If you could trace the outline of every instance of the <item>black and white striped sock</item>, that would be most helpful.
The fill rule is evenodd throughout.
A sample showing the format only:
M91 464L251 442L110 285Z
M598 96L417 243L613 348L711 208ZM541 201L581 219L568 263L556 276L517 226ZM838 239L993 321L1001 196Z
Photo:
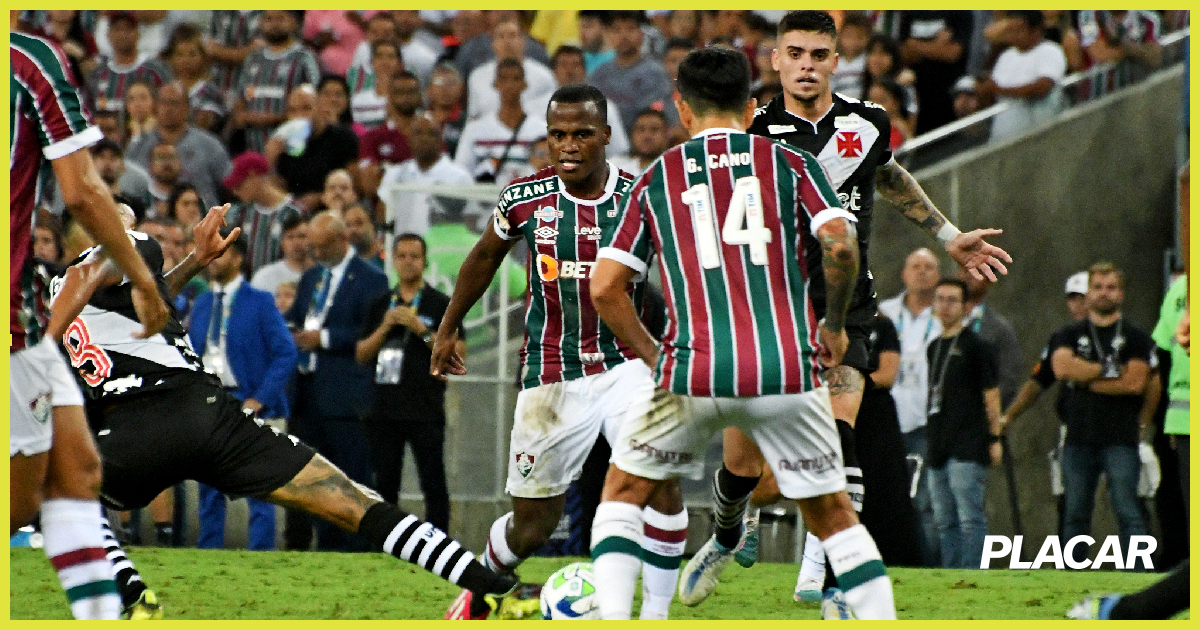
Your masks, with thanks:
M713 480L714 510L716 529L716 541L727 549L732 549L740 543L743 519L753 491L760 477L745 477L734 474L723 466L716 473Z
M113 566L113 577L122 600L123 607L128 607L137 601L146 587L139 572L124 551L111 528L110 523L106 516L105 509L101 507L101 522L104 546L107 558Z
M401 510L390 504L381 502L371 506L364 515L360 523L358 532L370 541L375 547L400 559L416 564L450 582L477 593L505 593L515 585L515 578L498 576L476 561L474 555L445 533L431 524Z
M843 454L843 466L847 485L846 490L853 508L857 513L861 513L865 493L862 470L857 457L856 444L856 437L854 429L849 423L843 420L836 420Z

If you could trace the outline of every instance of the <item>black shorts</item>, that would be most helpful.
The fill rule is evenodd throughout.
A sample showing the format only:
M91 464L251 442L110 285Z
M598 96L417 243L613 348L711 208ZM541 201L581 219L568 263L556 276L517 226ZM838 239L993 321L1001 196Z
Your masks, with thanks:
M867 326L848 324L845 327L849 343L841 364L854 368L866 376L872 371L869 367L869 351L868 346L871 329Z
M315 454L315 450L286 433L277 433L268 426L257 424L252 416L243 412L241 402L218 386L205 382L196 382L171 389L134 396L111 405L93 405L89 412L103 416L94 419L93 426L100 427L96 439L103 463L101 497L104 503L117 509L133 509L145 506L165 489L190 478L211 486L235 498L247 496L261 497L285 485L305 467Z

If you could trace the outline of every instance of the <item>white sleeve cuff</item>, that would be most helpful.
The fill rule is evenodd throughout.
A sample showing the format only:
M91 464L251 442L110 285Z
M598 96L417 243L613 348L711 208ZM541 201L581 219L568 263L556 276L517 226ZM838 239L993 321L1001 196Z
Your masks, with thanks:
M103 134L97 126L90 126L81 132L47 146L43 148L43 155L48 160L54 160L91 146L103 139Z
M521 238L521 234L513 235L508 234L502 230L499 224L495 219L494 215L491 223L496 234L502 239L506 241L514 241Z
M328 329L320 329L320 344L321 348L325 349L329 349L329 337L330 333L329 333Z
M638 274L639 279L644 277L648 268L646 262L626 251L611 247L604 247L599 250L597 254L597 259L606 258L613 260L635 270Z
M815 238L818 229L826 223L835 219L842 218L852 222L857 222L856 216L845 210L840 208L826 208L812 217L810 221L810 231Z

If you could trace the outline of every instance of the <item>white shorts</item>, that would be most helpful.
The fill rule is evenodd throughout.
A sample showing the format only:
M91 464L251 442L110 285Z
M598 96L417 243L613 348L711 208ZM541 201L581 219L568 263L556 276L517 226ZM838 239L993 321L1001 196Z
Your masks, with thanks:
M522 390L517 396L514 427L511 434L506 491L515 498L547 498L564 494L571 482L578 478L600 431L611 444L636 397L629 394L639 390L644 391L648 401L653 386L652 375L645 363L635 358L599 374Z
M630 410L630 416L613 445L613 463L622 471L645 478L659 480L683 477L699 479L703 472L703 455L709 439L715 432L728 426L740 428L755 441L775 475L782 495L793 500L829 494L845 489L840 440L830 404L829 389L822 387L805 393L738 398L708 398L681 396L656 387L649 404Z
M63 406L83 406L83 397L69 368L53 340L43 340L35 345L13 353L10 357L10 458L19 453L30 456L49 451L52 440L52 408Z

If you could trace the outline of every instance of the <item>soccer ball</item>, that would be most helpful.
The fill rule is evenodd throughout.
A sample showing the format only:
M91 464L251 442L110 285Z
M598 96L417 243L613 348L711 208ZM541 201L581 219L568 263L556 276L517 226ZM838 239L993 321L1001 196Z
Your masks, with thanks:
M592 620L599 619L599 609L595 597L595 580L592 563L578 562L566 566L554 573L548 580L541 591L540 604L543 620Z

